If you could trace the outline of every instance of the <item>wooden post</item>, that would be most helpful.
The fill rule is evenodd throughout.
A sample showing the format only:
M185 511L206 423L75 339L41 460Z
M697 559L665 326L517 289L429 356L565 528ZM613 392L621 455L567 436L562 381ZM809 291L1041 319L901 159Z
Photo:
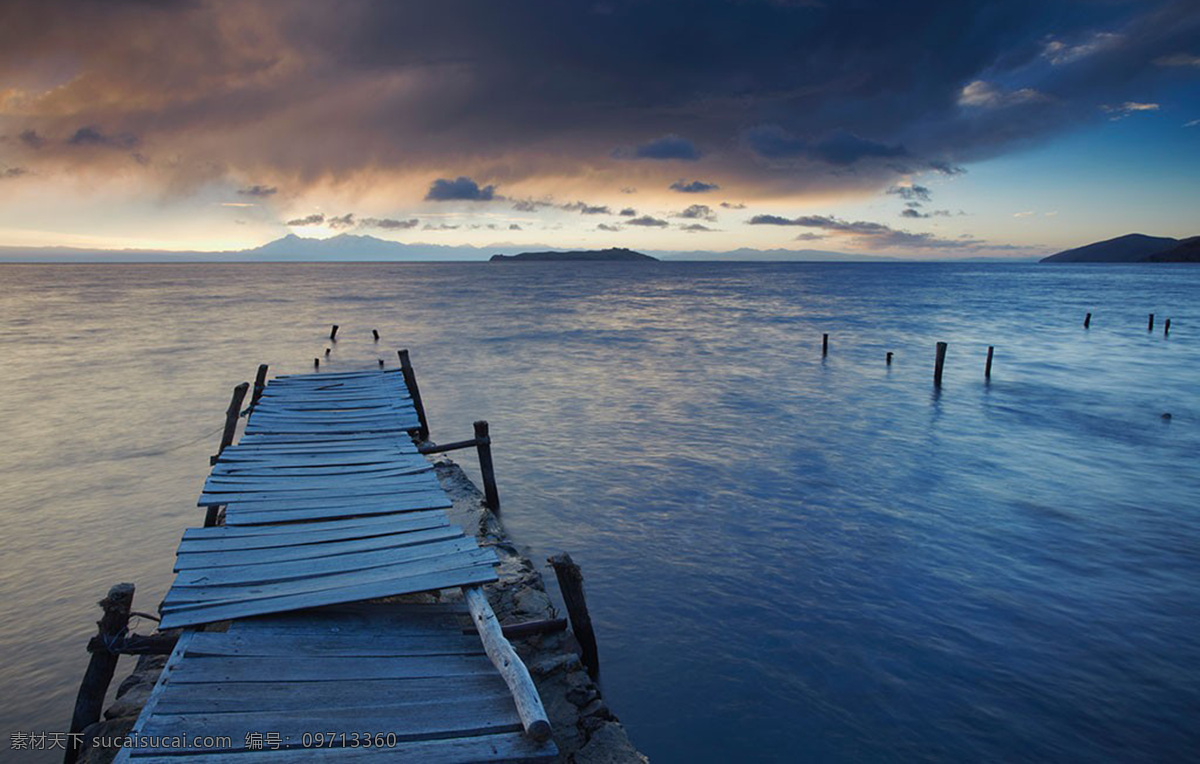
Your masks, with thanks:
M324 355L327 359L329 357L331 352L331 348L326 348L324 351Z
M1090 328L1090 323L1092 315L1089 311L1085 317L1084 321L1083 326L1086 329Z
M892 350L886 353L886 365L889 366L892 364L893 354Z
M497 618L481 588L472 586L461 589L467 604L474 624L489 658L504 679L513 698L526 735L536 741L544 741L550 737L552 730L538 692L526 667L503 634Z
M1164 336L1168 336L1170 331L1171 319L1167 318L1164 324Z
M398 350L402 374L420 423L419 436L420 440L427 440L429 436L429 428L419 389L409 355L408 349Z
M251 403L251 408L256 406L264 391L266 382L266 376L269 368L267 364L260 364L257 371L254 384Z
M822 356L825 357L828 353L829 337L828 333L824 333L822 343Z
M334 324L332 326L329 338L331 342L336 342L336 337L339 327L338 325Z
M380 336L378 330L374 329L372 331L373 337L375 342L379 342Z
M1147 331L1152 331L1154 327L1154 314L1150 313L1148 317L1148 322Z
M318 369L319 371L320 363L320 358L318 358L320 357L314 358L314 368Z
M989 345L988 348L985 369L985 378L990 379L993 361L994 347Z
M597 676L599 669L598 653L596 639L588 611L582 585L583 579L580 569L568 553L564 552L547 559L555 571L574 634L581 647L581 660L593 680Z
M500 514L500 506L491 451L491 446L488 421L480 420L474 423L474 430L485 496L485 504L496 514Z
M943 369L947 347L947 342L937 342L936 349L934 376L934 382L935 386L940 387L942 382Z
M241 410L241 406L250 384L244 381L235 387L233 393L229 407L227 408L225 424L217 454L210 459L210 463L214 464L225 449L232 444Z
M379 368L384 368L385 364L384 360L382 359L377 359Z
M80 733L89 725L100 720L104 699L116 669L119 655L107 650L98 650L92 653L78 693L69 732ZM114 585L109 591L107 597L98 603L105 612L98 622L98 637L103 643L108 644L120 638L127 630L135 587L131 582ZM74 764L80 753L79 736L71 733L68 737L67 747L64 756L64 764Z

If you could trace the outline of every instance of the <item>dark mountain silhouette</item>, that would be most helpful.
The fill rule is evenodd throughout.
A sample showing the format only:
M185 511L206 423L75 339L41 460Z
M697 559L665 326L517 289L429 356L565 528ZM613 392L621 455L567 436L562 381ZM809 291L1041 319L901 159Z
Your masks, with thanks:
M1145 262L1200 262L1200 236L1195 236L1180 241L1176 246L1145 258Z
M1139 234L1129 234L1123 236L1064 251L1042 259L1042 263L1130 263L1144 261L1150 256L1168 249L1179 243L1179 240L1167 237L1156 237Z
M624 248L611 248L602 250L525 252L514 255L494 254L489 261L496 262L518 261L535 262L580 261L657 261L657 258Z

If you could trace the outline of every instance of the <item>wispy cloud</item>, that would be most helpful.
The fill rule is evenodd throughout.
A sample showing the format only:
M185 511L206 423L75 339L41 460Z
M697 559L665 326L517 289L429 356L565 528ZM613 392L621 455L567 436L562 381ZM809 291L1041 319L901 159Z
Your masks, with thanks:
M672 190L683 193L703 193L716 190L720 187L715 183L706 182L698 180L688 182L681 179L668 186Z
M248 187L242 188L237 191L238 195L264 198L277 194L277 188L272 186L258 185L257 184Z
M1147 103L1128 101L1122 104L1116 105L1101 105L1101 110L1111 115L1109 120L1114 121L1123 119L1137 113L1159 111L1161 106L1157 103Z
M657 227L664 228L670 225L667 221L647 215L635 218L623 222L627 225L646 227Z

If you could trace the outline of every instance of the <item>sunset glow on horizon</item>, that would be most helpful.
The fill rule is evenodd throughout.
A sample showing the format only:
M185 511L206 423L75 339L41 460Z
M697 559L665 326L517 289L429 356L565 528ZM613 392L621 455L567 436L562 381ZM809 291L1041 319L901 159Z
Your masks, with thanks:
M254 247L291 233L310 238L363 233L394 241L483 247L499 244L663 250L809 249L928 258L1033 256L1131 232L1178 237L1193 236L1200 179L1200 7L1192 2L937 2L901 8L890 3L710 2L659 5L640 2L240 3L199 1L158 4L133 2L7 3L0 39L0 246L225 250Z

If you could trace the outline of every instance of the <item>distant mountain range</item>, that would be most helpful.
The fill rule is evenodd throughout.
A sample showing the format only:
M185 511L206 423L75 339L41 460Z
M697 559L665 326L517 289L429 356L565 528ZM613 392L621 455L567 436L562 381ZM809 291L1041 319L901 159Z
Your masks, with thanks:
M610 248L601 250L524 252L514 255L495 254L490 258L490 262L564 262L569 261L608 262L657 261L657 258L624 248Z
M1042 259L1042 263L1126 263L1149 262L1200 262L1200 236L1182 240L1166 237L1157 237L1140 234L1129 234L1123 236L1064 251Z
M522 259L538 259L555 248L543 244L519 245L509 243L495 244L484 247L397 242L366 235L343 234L323 239L302 237L290 234L261 246L249 249L218 251L182 251L139 249L106 250L65 247L0 247L0 262L350 262L361 261L384 262L444 262L485 260L495 254L510 256L524 253L533 256ZM903 262L912 258L808 249L758 249L744 248L726 251L696 250L646 250L644 254L618 248L610 251L622 251L654 259L680 261L791 262ZM1031 258L987 257L964 258L961 262L1032 262Z

